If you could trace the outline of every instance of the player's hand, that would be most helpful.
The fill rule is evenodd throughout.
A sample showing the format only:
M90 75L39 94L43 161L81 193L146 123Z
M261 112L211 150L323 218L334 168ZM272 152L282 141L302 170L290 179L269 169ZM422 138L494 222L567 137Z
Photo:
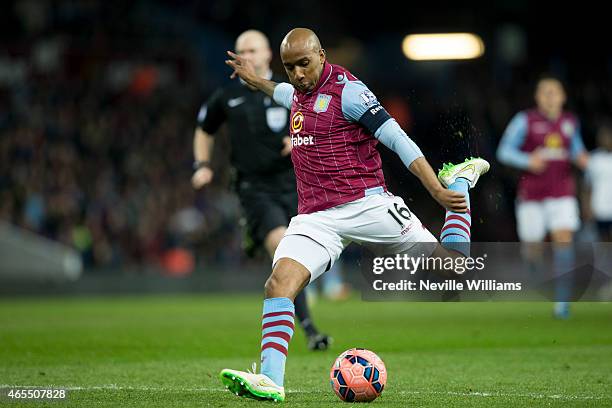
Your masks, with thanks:
M432 194L434 199L442 206L446 209L450 211L459 213L463 213L467 212L468 207L464 194L449 189L441 188Z
M191 179L192 185L195 189L199 189L210 183L212 180L214 173L209 167L203 167L197 170L196 170Z
M587 152L583 152L578 154L575 160L575 164L583 171L587 168L589 160L589 156Z
M230 78L234 79L238 76L244 80L245 82L250 83L257 77L254 66L250 60L241 56L230 51L227 51L227 55L232 58L224 62L234 70L230 77Z
M547 162L545 158L541 155L539 151L535 150L529 157L528 170L533 173L538 174L542 173L547 167Z
M281 151L281 156L284 157L290 154L292 150L292 146L291 139L289 136L287 136L283 138L283 148Z

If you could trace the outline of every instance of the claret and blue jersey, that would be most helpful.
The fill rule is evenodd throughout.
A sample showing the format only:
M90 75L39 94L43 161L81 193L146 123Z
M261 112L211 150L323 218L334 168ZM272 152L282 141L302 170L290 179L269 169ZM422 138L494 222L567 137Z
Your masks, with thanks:
M309 213L326 209L358 199L370 194L375 194L386 191L386 187L380 157L376 147L379 140L398 153L407 166L422 154L419 149L408 137L380 104L375 96L366 86L343 67L326 62L320 80L313 90L307 93L300 92L287 83L277 84L274 93L274 101L290 109L290 133L293 145L292 159L296 176L299 201L299 213Z
M537 110L533 109L520 112L516 114L507 127L500 143L497 153L498 159L503 163L523 170L518 187L518 195L521 200L542 200L546 198L555 198L575 195L575 183L572 173L571 162L585 149L580 132L579 122L575 116L568 112L564 112L555 120L550 120ZM528 171L530 156L535 150L548 162L545 170L538 175Z

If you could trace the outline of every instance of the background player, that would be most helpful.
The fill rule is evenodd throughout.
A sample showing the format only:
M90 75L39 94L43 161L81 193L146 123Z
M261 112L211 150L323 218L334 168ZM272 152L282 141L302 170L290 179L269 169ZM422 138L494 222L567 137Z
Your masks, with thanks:
M608 119L599 124L597 132L597 149L591 152L585 175L585 187L583 197L583 208L586 219L595 223L597 234L596 240L600 242L612 243L612 123ZM612 269L612 252L609 244L594 244L594 267L609 274ZM599 295L602 300L612 300L612 282L600 289Z
M242 208L246 216L248 232L255 245L263 245L271 258L287 228L290 218L296 214L297 200L295 178L289 154L291 149L288 134L288 110L274 102L271 98L258 92L243 81L218 89L200 109L194 140L195 172L192 177L192 183L195 188L201 188L211 182L213 174L210 164L215 132L226 122L232 149L230 161L237 174L236 185ZM257 30L247 30L237 38L235 46L238 54L251 61L258 75L271 79L272 73L270 66L272 56L267 37ZM327 348L330 340L327 335L320 334L311 320L304 292L300 292L295 301L296 314L308 338L308 345L311 350L322 350Z
M588 188L588 198L585 203L585 212L595 221L600 241L608 242L612 241L612 123L608 121L601 124L598 129L597 136L598 148L591 153L585 176Z
M536 108L517 113L508 125L501 140L497 153L498 160L502 163L522 170L518 186L516 208L516 217L519 240L528 243L542 242L548 233L554 245L554 267L556 276L560 277L573 268L574 262L573 235L580 225L578 202L576 198L575 181L572 172L572 162L582 169L586 167L588 159L581 136L579 122L576 116L569 112L563 110L566 99L565 88L559 79L550 75L543 75L537 82L535 93ZM571 282L560 278L556 296L555 315L560 318L567 318L569 311L568 300ZM541 258L539 245L526 245L526 254L533 267L537 267L535 263Z
M226 369L221 372L222 381L234 393L257 399L284 401L284 372L289 343L293 332L293 297L308 283L327 271L350 242L357 242L378 253L389 254L407 251L434 256L466 256L469 249L471 216L468 190L490 166L483 159L473 159L457 166L445 166L438 179L418 147L390 116L367 87L344 68L329 63L316 35L309 29L295 29L288 33L281 45L281 57L291 84L270 81L257 75L250 62L231 52L227 64L245 81L273 97L278 103L291 108L292 159L298 187L299 215L293 218L274 256L272 273L266 284L266 297L263 308L261 374ZM387 192L379 154L375 148L378 140L396 152L405 164L442 206L448 209L441 239L443 244L452 251L439 246L435 238L406 206L402 199Z

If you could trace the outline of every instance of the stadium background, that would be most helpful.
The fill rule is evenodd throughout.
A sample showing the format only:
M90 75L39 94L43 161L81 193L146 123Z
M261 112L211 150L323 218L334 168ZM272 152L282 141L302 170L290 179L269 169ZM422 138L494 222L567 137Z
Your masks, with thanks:
M176 2L18 1L4 5L1 19L0 98L0 218L79 249L87 269L158 266L172 248L187 248L204 266L218 263L232 265L245 260L240 250L241 234L236 220L240 211L235 197L228 192L227 146L218 149L214 163L218 170L214 187L197 194L189 185L192 158L191 143L197 109L214 88L229 81L223 50L232 49L235 36L250 26L268 33L275 54L274 69L282 74L277 49L286 29L300 24L317 30L332 62L346 65L371 87L425 152L435 167L468 154L480 154L493 162L493 169L476 194L477 221L474 225L474 238L483 241L516 241L512 207L514 174L495 164L494 150L507 122L516 111L532 106L533 80L544 71L559 74L568 84L569 107L581 117L586 148L593 149L595 123L612 112L611 56L608 43L602 39L596 11L577 8L559 15L555 9L526 2L470 7L448 4L432 7L422 5L396 10L389 4L357 8L317 1L290 5L284 2L244 3L234 1ZM469 31L481 35L486 47L484 58L460 62L410 62L401 53L401 40L407 33ZM404 197L434 232L440 230L441 212L395 157L382 147L390 188ZM588 18L588 27L573 29L582 18ZM599 48L584 46L595 41Z
M566 82L570 108L581 118L586 149L593 149L597 122L612 115L612 44L607 40L609 17L595 6L523 1L475 3L307 2L243 2L234 0L113 2L109 1L25 0L3 2L0 22L0 227L13 226L20 229L0 229L0 267L0 385L70 384L83 402L122 405L126 400L162 406L184 406L219 399L215 374L224 366L244 367L257 354L260 295L270 264L263 255L250 260L241 251L240 207L231 190L227 140L220 136L214 156L215 179L212 187L195 193L190 185L193 133L199 106L217 86L228 82L230 73L223 61L236 36L247 28L260 29L270 37L276 72L283 74L277 46L290 27L305 26L317 31L331 61L344 65L365 81L420 146L435 168L473 153L492 161L491 174L482 179L471 203L477 210L472 233L476 241L516 241L513 208L516 174L496 163L494 152L506 124L515 112L533 105L533 81L544 71L559 75ZM313 312L323 328L340 339L329 355L310 357L298 332L292 346L287 382L295 384L300 370L307 366L323 379L335 353L359 343L379 351L396 377L386 402L395 403L410 397L416 405L508 406L564 403L599 406L611 404L609 363L612 340L609 303L577 305L575 321L567 322L569 329L551 320L549 304L498 304L494 306L421 304L403 308L391 303L368 307L355 297L346 303L319 302ZM410 62L401 53L401 41L407 33L472 31L482 37L486 48L483 58L458 62ZM389 189L402 196L433 232L440 230L443 213L392 153L381 147ZM84 267L82 275L47 275L45 262L32 255L30 268L14 270L13 263L31 257L21 250L38 242L36 235L75 249ZM314 406L334 398L326 387L310 379L294 397ZM177 292L173 297L88 297L94 293L114 294ZM348 281L356 278L350 252L345 273ZM252 291L252 295L224 298L229 291ZM1 247L17 239L16 251ZM252 343L240 349L234 337ZM396 327L404 317L410 324Z

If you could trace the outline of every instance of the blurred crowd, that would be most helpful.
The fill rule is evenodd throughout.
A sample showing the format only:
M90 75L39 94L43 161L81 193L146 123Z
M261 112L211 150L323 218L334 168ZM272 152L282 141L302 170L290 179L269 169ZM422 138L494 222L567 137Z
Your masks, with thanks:
M7 221L80 250L87 267L104 267L156 265L170 269L193 263L193 256L203 262L239 263L241 255L240 206L229 188L232 178L225 165L228 153L221 138L215 154L216 179L214 186L196 194L190 186L193 129L199 105L227 74L221 57L208 58L232 42L234 33L222 33L211 23L204 33L188 31L189 23L177 29L182 17L164 15L163 25L157 20L125 20L112 29L98 23L86 28L89 20L78 13L99 12L94 2L64 2L73 5L58 11L45 1L46 20L36 26L37 2L14 2L9 27L22 35L18 39L3 32L4 52L0 52L0 221ZM334 63L346 64L365 80L436 165L471 154L493 159L497 143L511 115L532 105L533 80L547 64L535 65L526 62L500 66L495 59L438 68L426 75L422 69L404 66L405 61L385 71L377 53L386 49L354 39L349 42L326 33L321 39L330 41L328 52ZM515 240L512 204L516 175L494 164L491 176L484 179L474 204L478 211L473 233L482 241ZM588 149L593 148L596 123L612 111L611 67L604 67L594 75L584 75L587 66L567 73L570 106L583 120L583 134ZM382 148L390 189L403 196L434 232L442 223L441 210L435 207L415 179L409 177L398 159ZM190 42L182 34L203 46L178 47ZM120 18L122 8L106 18ZM563 72L571 64L557 61Z
M78 85L69 81L34 81L17 103L15 95L10 95L9 110L0 127L0 218L76 248L81 252L87 265L116 265L161 262L168 249L193 245L197 241L205 241L211 253L230 249L237 211L235 200L223 190L196 197L189 184L193 106L176 96L188 97L189 91L175 90L177 96L155 91L145 96L128 90L117 94L98 89L79 90Z

